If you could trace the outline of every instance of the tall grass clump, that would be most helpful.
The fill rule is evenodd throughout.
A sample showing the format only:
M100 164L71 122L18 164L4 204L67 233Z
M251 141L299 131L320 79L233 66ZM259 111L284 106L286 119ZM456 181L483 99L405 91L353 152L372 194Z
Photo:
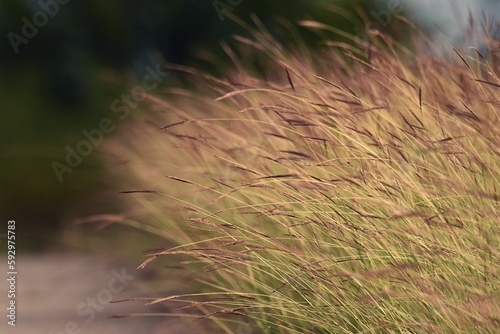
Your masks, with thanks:
M143 265L154 265L155 259L166 257L179 262L190 273L182 279L192 282L190 294L152 298L151 304L168 303L179 309L197 310L200 317L213 319L225 333L496 333L500 332L500 205L500 74L499 43L486 35L482 49L454 50L447 58L433 58L417 44L406 47L377 31L356 46L328 41L329 48L319 53L288 49L278 43L261 27L252 39L236 37L240 49L224 46L236 67L221 79L194 69L177 66L170 67L193 77L197 88L189 90L165 86L166 92L148 96L149 111L129 124L108 148L120 163L112 169L125 177L119 188L128 194L127 222L163 236L172 247L152 252ZM266 64L262 74L251 70L248 58L257 57ZM314 21L301 23L313 29L330 29Z

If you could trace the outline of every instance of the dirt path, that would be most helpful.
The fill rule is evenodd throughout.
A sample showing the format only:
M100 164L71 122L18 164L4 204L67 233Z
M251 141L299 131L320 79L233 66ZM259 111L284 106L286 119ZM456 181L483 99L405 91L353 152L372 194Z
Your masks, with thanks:
M37 256L18 256L17 261L16 302L16 327L7 325L8 283L4 277L0 286L1 315L0 333L39 334L95 334L152 333L179 334L204 333L199 322L190 320L183 321L177 318L141 317L111 319L111 315L132 313L165 311L166 309L144 308L144 301L117 303L109 303L109 301L144 295L144 285L143 272L135 270L134 266L113 260L79 255L51 255ZM3 257L0 262L5 269L7 260Z

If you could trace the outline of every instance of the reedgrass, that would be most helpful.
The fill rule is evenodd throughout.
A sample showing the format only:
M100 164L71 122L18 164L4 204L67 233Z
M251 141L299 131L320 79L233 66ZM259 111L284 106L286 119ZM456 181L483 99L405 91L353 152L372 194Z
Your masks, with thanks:
M191 272L192 294L159 297L150 303L178 303L179 312L190 308L215 321L228 333L492 333L500 331L499 195L500 181L500 65L495 58L500 50L498 42L487 38L489 52L472 50L470 56L457 51L449 60L435 60L416 46L412 52L379 32L357 47L336 43L327 51L311 55L286 50L262 30L251 40L237 38L246 54L251 47L267 60L269 70L265 80L245 69L245 57L226 47L237 68L223 80L179 65L171 69L192 73L199 87L193 91L170 87L164 96L148 96L151 106L146 118L130 123L109 147L114 156L129 163L112 168L127 175L126 188L138 193L126 195L129 200L128 219L165 238L176 246L151 253L143 267L158 257L170 257Z

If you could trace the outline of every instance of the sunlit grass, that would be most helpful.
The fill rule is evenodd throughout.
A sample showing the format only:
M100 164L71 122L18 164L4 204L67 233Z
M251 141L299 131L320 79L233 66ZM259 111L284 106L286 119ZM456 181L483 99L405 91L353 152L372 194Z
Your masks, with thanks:
M226 333L242 333L242 324L249 318L256 333L495 333L500 327L499 189L500 185L500 93L499 64L490 58L500 50L490 39L490 52L467 57L459 53L449 61L433 59L417 48L411 52L380 33L353 52L350 47L333 48L316 56L298 55L279 47L267 33L256 34L254 41L238 38L247 51L250 44L268 59L271 81L244 72L245 56L237 70L224 79L211 77L193 69L172 68L194 74L200 88L194 92L171 87L164 96L148 96L152 107L146 119L133 121L108 148L121 164L111 168L126 176L119 190L131 190L127 219L177 245L172 248L152 253L144 266L159 257L182 258L181 266L194 272L185 278L192 280L193 294L153 299L152 303L178 303L180 308L197 309L202 317L212 317Z

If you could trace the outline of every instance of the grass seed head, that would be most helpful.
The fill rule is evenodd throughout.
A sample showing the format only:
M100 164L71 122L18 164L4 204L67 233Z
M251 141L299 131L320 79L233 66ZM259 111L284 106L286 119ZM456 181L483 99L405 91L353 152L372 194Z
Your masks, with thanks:
M121 166L131 187L148 190L148 194L137 193L130 196L131 215L137 215L144 226L150 226L172 243L172 248L150 255L154 258L165 256L183 259L188 255L194 294L161 298L155 302L180 302L219 322L250 317L264 333L495 333L500 327L499 205L500 163L499 65L491 55L472 58L457 51L455 60L434 59L416 46L412 52L380 33L362 48L335 46L312 57L287 50L264 34L253 39L237 38L246 48L253 46L271 70L269 81L241 68L242 58L237 71L220 80L190 69L198 86L196 92L154 97L162 106L146 116L159 128L135 120L128 130L110 144L110 152L131 162ZM499 54L498 44L488 54Z

